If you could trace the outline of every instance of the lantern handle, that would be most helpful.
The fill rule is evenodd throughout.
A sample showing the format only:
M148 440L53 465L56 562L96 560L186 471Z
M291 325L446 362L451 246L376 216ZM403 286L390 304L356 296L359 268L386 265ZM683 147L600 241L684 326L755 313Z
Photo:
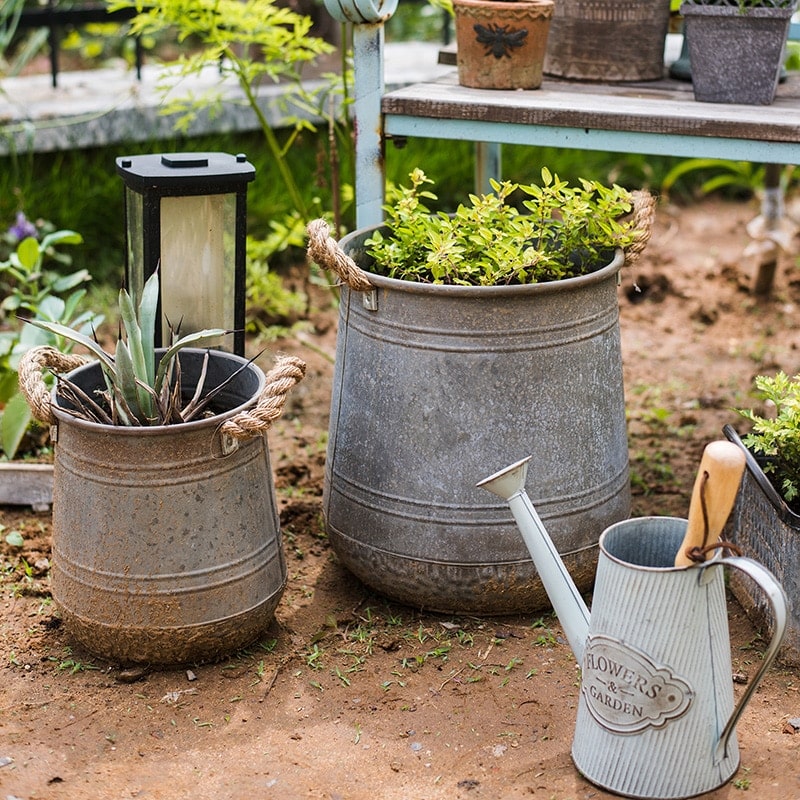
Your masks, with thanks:
M55 374L67 373L87 363L90 359L83 356L63 353L51 346L38 346L27 351L20 360L18 367L18 381L20 390L24 396L34 417L39 421L47 425L54 425L56 421L51 405L51 391L45 382L42 372L46 369Z
M374 288L366 272L359 267L352 258L342 251L338 244L330 235L330 227L324 219L317 219L308 223L307 228L309 239L307 250L308 257L324 269L335 272L351 290L362 292L370 291Z
M270 371L266 374L266 382L254 406L233 416L222 423L217 430L219 434L241 440L252 438L265 433L282 413L288 392L305 377L306 363L295 356L279 355Z

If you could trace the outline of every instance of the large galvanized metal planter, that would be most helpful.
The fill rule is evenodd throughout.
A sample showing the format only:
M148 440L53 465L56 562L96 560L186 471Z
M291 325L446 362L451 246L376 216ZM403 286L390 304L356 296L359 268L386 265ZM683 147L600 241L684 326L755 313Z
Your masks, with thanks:
M51 404L55 449L51 586L67 631L93 653L116 662L161 664L203 661L219 657L251 642L267 630L285 586L286 572L266 436L245 429L268 404L276 417L282 405L272 371L268 380L257 366L233 354L212 350L204 386L211 388L244 366L223 391L214 416L183 424L147 427L127 427L96 424L74 417L55 391ZM186 349L180 355L184 392L194 393L206 351ZM101 368L95 361L70 372L68 378L89 394L102 385ZM275 365L282 374L288 367L299 381L301 361L293 359Z
M800 515L794 513L782 499L754 455L745 445L732 427L728 424L723 430L726 437L744 450L746 458L746 468L739 493L729 522L727 536L742 549L744 555L752 556L772 572L787 594L789 609L787 630L779 656L781 661L791 666L800 666ZM749 617L759 626L770 629L772 624L770 605L752 582L735 573L731 577L731 589Z
M688 0L680 6L688 48L694 96L697 101L705 102L767 105L773 102L779 81L791 19L797 3L786 6L778 0L764 3L763 7L751 7L741 10L738 5L719 4L713 0Z
M625 257L621 251L603 268L587 276L534 285L491 287L429 285L371 274L363 245L374 229L369 227L343 238L339 250L362 274L342 287L323 505L329 540L344 565L366 584L394 600L435 611L494 614L547 607L547 596L508 509L475 486L485 474L513 459L532 455L530 484L536 506L579 587L589 589L595 573L598 535L610 524L627 517L630 510L628 456L616 284Z

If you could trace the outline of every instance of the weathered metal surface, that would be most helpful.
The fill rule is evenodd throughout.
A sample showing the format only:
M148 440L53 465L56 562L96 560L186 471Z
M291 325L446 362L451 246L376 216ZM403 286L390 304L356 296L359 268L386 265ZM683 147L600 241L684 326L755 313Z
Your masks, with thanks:
M686 529L686 519L652 517L628 520L612 526L600 538L600 553L587 642L582 664L582 681L572 753L576 766L587 779L616 793L637 798L685 798L707 792L725 784L739 768L739 751L734 728L737 720L773 658L780 633L736 708L734 702L723 563L757 578L780 614L786 610L779 585L759 564L743 558L717 559L706 567L674 568L674 561Z
M779 657L783 663L795 667L800 666L800 516L791 511L774 488L758 463L731 426L725 426L724 431L727 438L742 447L746 454L747 465L738 497L729 522L728 537L740 547L745 555L751 556L766 566L782 584L787 594L790 612L787 631ZM766 630L772 630L774 622L770 605L749 579L733 574L731 578L731 589L753 622Z
M52 591L69 631L90 650L106 658L122 662L174 663L212 659L245 645L266 631L284 588L286 571L266 440L263 436L242 442L225 458L215 433L221 422L254 402L264 383L263 373L252 364L231 383L219 403L229 411L204 420L179 425L144 428L121 428L78 421L54 405L58 423L54 482ZM245 361L235 356L213 352L206 386L216 385ZM185 388L196 385L202 350L181 354ZM100 368L95 363L70 375L89 392L98 385Z
M583 587L591 585L598 536L607 525L629 515L630 495L616 285L621 256L603 270L583 278L522 287L455 287L433 286L370 276L376 286L377 311L365 309L360 295L343 286L332 398L324 509L331 543L345 565L367 584L390 597L420 607L444 611L501 613L547 606L547 598L507 508L475 487L489 468L532 454L531 484L542 514ZM358 251L369 230L342 239L341 247L364 266Z

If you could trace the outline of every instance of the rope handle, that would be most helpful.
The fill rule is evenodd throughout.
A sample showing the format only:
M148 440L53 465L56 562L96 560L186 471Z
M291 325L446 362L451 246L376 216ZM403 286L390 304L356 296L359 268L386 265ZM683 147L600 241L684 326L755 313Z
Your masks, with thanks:
M253 407L235 415L221 424L219 432L237 439L248 439L264 433L282 413L287 394L305 376L306 364L300 358L280 354L271 370L267 373L265 385ZM56 418L52 411L51 395L43 377L43 370L47 369L55 374L68 373L91 360L83 356L64 354L50 346L40 346L30 349L21 359L18 368L19 386L35 418L48 425L55 424Z
M47 425L54 425L56 420L51 407L51 393L43 378L43 371L46 369L55 374L67 373L87 363L90 359L79 355L65 354L50 346L38 346L27 351L20 360L18 367L18 377L19 387L27 402L34 417L39 421Z
M353 259L344 252L330 234L330 227L324 219L316 219L307 224L307 233L309 238L307 252L309 258L326 270L335 272L350 289L361 292L370 291L373 287L367 273L358 266ZM634 240L625 250L625 264L629 266L635 263L645 249L650 238L655 217L656 197L644 190L636 190L631 193L632 206L631 217L633 224Z
M255 406L234 416L222 423L218 430L222 434L241 440L249 439L264 433L269 429L274 421L280 417L289 391L302 380L306 372L306 363L299 358L287 355L278 355L270 372L266 376L266 383L256 402Z
M373 287L366 272L359 267L339 246L337 242L330 236L330 227L324 219L317 219L309 222L306 229L309 239L307 250L308 257L324 269L330 271L335 272L351 290L363 292L370 291Z

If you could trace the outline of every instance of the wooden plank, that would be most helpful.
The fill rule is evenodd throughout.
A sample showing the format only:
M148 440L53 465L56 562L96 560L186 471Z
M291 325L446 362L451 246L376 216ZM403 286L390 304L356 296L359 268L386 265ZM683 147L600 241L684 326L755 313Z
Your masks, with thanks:
M773 142L800 143L800 76L792 75L779 89L775 102L769 106L753 106L701 103L694 100L690 85L672 80L632 84L590 84L546 79L539 90L500 91L472 89L458 86L456 73L452 72L440 80L412 85L386 94L380 107L385 115L399 115L440 120L454 120L631 132L664 134L674 136L703 136Z
M52 503L53 487L53 464L47 464L12 462L0 463L0 505L30 505L34 510L41 511L47 510Z

